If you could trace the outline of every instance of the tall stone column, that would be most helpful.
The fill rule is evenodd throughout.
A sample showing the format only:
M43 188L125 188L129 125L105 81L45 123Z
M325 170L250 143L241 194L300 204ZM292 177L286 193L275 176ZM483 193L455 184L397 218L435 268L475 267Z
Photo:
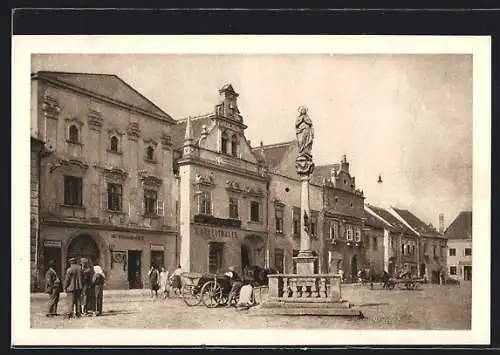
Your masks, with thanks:
M313 256L311 248L311 236L310 232L311 217L310 210L309 189L310 179L314 168L314 164L312 158L312 146L314 134L312 122L307 113L307 109L304 105L299 108L299 115L295 122L298 150L298 155L296 159L296 169L301 181L301 220L300 243L300 248L298 256L293 259L296 264L297 273L301 275L312 275L314 272L314 263L318 257Z

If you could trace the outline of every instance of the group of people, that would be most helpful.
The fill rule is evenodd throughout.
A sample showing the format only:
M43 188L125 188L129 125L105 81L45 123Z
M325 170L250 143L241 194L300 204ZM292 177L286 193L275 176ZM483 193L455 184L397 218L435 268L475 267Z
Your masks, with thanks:
M179 294L181 293L181 276L182 270L179 264L171 275L165 267L161 267L161 271L159 271L156 265L152 265L148 273L149 282L151 294L151 298L158 297L158 290L162 294L164 299L170 296L170 293Z
M79 317L83 315L90 315L99 316L102 314L103 300L103 291L105 279L105 275L101 266L97 262L92 266L89 260L85 258L81 258L79 264L76 258L71 258L62 283L55 269L55 263L53 260L49 261L49 267L45 276L45 292L49 294L47 317L58 316L57 310L60 293L65 292L68 298L68 309L65 314L66 318Z

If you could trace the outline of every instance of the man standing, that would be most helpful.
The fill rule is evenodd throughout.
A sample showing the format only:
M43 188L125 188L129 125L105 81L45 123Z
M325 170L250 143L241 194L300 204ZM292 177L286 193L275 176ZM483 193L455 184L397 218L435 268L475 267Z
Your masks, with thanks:
M49 268L45 275L45 293L49 294L48 307L48 313L45 315L48 317L57 316L57 308L59 300L60 290L61 283L56 271L55 270L55 265L56 265L54 260L50 260L48 264Z
M64 284L64 289L69 299L70 307L68 315L69 318L73 317L73 311L77 317L81 317L81 295L83 283L82 280L82 271L81 266L77 264L76 258L70 258L69 261L70 265L66 272Z
M229 266L229 271L224 274L229 278L229 280L231 288L228 297L228 301L226 307L231 307L233 299L237 298L241 289L243 285L239 276L235 271L235 267L231 266L230 268Z

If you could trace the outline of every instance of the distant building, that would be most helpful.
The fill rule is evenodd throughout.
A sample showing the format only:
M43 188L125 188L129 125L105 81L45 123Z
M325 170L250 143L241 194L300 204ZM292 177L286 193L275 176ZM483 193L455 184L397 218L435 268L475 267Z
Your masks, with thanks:
M100 263L107 276L106 288L139 288L147 285L147 272L151 264L175 268L177 246L175 208L173 193L174 179L172 166L171 127L175 122L171 117L115 75L53 72L41 71L31 76L32 91L31 120L32 133L45 143L45 151L40 164L40 236L35 249L38 274L43 275L51 258L56 262L58 274L63 275L69 258L87 258L93 263Z
M457 280L470 281L472 280L472 211L462 211L448 227L444 233L448 240L448 250L447 263L449 276Z
M407 210L392 208L396 215L420 237L419 244L419 255L420 267L419 269L420 277L426 277L431 283L442 284L447 273L446 264L447 240L445 236L437 231L431 226L425 223L412 213Z
M416 233L397 217L394 212L389 209L378 207L371 205L367 205L367 209L392 227L392 229L388 229L389 234L388 239L390 254L388 262L388 273L393 274L403 270L407 270L416 276L419 274L419 235Z

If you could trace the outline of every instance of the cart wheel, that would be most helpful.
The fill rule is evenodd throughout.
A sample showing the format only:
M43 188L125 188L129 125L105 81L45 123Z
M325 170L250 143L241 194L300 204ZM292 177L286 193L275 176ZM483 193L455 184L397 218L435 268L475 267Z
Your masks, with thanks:
M222 298L222 289L219 283L212 281L207 281L203 286L201 290L201 299L204 305L208 308L214 308L219 305Z
M197 292L196 287L195 285L183 285L182 288L181 293L183 301L190 307L198 305L201 301L200 292Z

